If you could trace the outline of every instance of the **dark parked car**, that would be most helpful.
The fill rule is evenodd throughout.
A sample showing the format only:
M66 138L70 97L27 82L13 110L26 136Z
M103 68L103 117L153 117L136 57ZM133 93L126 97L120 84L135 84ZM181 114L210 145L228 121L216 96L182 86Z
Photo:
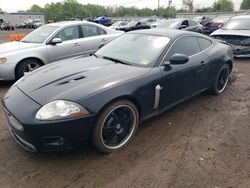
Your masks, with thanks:
M198 17L194 17L193 20L203 25L203 23L209 20L212 20L208 17L204 16L196 16Z
M10 30L14 30L15 28L15 27L6 22L3 22L0 26L0 30L6 30L4 31Z
M15 27L17 29L21 29L26 28L26 24L24 22L22 23L16 24Z
M146 29L150 29L152 27L145 22L139 21L132 21L130 22L126 25L126 26L119 29L120 30L122 30L126 32L136 30Z
M242 16L238 16L231 18L231 20L225 24L222 28L212 33L211 36L219 40L221 40L231 44L234 54L235 57L250 57L250 17L249 15L246 15Z
M103 16L101 17L99 17L94 20L95 22L103 25L108 26L112 25L112 20L110 18Z
M157 26L158 28L175 29L183 30L187 31L191 31L201 33L203 33L203 26L199 23L191 19L183 19L179 18L181 19L172 19L166 20L162 22Z
M209 34L222 27L231 17L232 16L219 16L221 17L217 17L207 22L203 25L204 33Z
M220 94L225 90L233 64L231 47L203 35L194 33L174 30L163 30L153 29L130 32L121 36L104 46L91 57L70 59L42 67L26 75L11 87L3 99L3 104L9 124L10 131L16 141L27 150L34 151L46 151L68 149L76 147L81 147L83 143L92 140L93 145L100 151L107 153L115 151L127 145L136 132L139 123L170 108L187 99L209 89L214 94Z

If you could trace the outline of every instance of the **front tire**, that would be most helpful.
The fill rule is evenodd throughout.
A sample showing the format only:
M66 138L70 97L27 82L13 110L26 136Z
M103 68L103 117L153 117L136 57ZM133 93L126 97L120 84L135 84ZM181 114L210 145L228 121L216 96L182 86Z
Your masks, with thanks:
M42 66L42 63L39 61L35 59L28 59L24 61L23 61L17 66L16 71L16 79L18 79L24 76L24 75L29 73L30 72L31 72L36 69Z
M92 140L95 148L101 152L106 153L110 153L118 150L124 147L129 143L136 132L139 122L139 116L138 111L135 105L131 102L127 100L119 100L106 107L99 117L93 130Z
M230 68L228 64L226 62L220 69L217 74L216 78L211 88L210 87L210 92L215 95L219 95L220 94L225 90L229 80L230 72Z

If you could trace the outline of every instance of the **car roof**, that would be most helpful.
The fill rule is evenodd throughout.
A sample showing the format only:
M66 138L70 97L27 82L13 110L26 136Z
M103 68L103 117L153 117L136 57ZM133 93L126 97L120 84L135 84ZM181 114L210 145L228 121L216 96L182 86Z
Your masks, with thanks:
M70 25L79 24L86 23L90 23L87 21L61 21L59 22L51 23L48 25L55 26L61 26L59 27Z
M177 30L173 29L168 29L157 28L153 29L137 30L129 32L130 33L145 34L152 35L163 36L171 38L177 38L183 36L190 36L190 35L199 37L208 38L207 36L197 33L193 32Z

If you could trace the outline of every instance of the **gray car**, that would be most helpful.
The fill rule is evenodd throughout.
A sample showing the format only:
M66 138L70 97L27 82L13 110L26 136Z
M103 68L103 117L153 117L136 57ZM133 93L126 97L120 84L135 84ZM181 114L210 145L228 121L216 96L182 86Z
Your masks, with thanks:
M166 20L162 22L157 26L158 28L167 29L175 29L189 31L201 33L203 33L203 26L199 23L191 19L188 19L178 18L176 19L172 19Z
M230 19L224 26L217 30L213 32L210 36L217 39L221 41L225 41L225 42L230 44L233 50L235 58L236 57L250 57L250 16L248 15L244 15L240 16L236 16Z
M99 48L122 34L122 31L117 31L101 25L84 21L70 21L65 22L59 22L42 26L30 33L20 41L11 42L0 44L0 80L14 80L20 78L25 74L34 70L43 65L64 59L82 55L87 55L92 53L99 49Z

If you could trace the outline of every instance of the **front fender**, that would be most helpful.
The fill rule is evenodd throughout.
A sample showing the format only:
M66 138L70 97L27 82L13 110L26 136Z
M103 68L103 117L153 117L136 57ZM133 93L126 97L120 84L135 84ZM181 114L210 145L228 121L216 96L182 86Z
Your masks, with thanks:
M82 106L88 109L91 113L98 114L106 105L115 100L123 98L128 99L133 101L140 111L141 119L147 116L154 111L155 90L155 86L161 83L161 74L159 68L156 68L144 76L118 85L104 90L83 98L78 101Z

